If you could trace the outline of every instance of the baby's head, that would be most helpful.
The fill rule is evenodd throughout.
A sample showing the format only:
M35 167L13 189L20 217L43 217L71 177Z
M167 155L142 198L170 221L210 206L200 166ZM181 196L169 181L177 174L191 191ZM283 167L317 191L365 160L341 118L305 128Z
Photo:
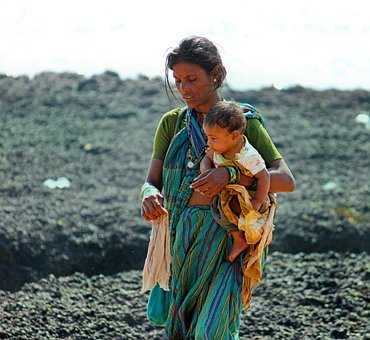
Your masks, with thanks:
M208 146L218 153L223 153L233 148L239 142L243 135L246 125L246 121L243 110L241 109L239 105L233 102L220 101L206 115L203 122L203 128L208 140Z

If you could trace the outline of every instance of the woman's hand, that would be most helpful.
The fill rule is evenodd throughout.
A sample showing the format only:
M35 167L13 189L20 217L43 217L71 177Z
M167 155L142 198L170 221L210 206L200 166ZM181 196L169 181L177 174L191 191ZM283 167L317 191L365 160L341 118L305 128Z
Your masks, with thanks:
M152 185L156 190L152 194L148 196L143 198L142 203L141 210L141 214L144 219L148 221L154 220L162 215L167 214L167 210L163 206L163 197L160 193L162 186L162 178L163 160L153 159L150 164L147 177L146 182Z
M191 185L191 188L205 196L211 198L221 192L224 187L228 184L229 176L227 170L223 167L216 168L210 169L201 174L194 179Z
M151 195L143 199L142 204L141 210L141 214L144 219L148 221L154 220L163 215L167 214L167 210L163 207L163 196L159 193L158 193L154 195Z

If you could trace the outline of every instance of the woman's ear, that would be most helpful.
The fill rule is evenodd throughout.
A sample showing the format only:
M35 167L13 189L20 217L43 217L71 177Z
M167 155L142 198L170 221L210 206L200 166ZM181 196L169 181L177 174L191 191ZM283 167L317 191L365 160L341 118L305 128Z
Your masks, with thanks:
M214 89L216 89L220 86L218 86L219 82L219 78L217 74L214 74L216 73L212 71L210 74L210 81L212 86L213 84Z
M226 71L223 65L221 64L217 64L212 70L210 73L211 82L214 84L215 89L219 88L222 84L225 78L226 72Z

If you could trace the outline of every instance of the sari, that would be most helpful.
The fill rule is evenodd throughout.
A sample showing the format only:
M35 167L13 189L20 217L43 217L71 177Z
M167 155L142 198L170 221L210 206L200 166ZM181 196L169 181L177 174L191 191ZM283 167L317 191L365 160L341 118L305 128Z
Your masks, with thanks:
M186 206L192 194L190 185L199 172L199 164L204 155L206 142L202 129L196 119L195 112L189 109L186 112L186 127L179 131L173 138L168 149L163 166L163 187L164 205L169 213L169 223L171 262L170 292L166 292L158 286L154 287L150 293L147 312L148 318L153 324L165 326L167 337L172 340L191 339L203 340L208 339L226 339L235 340L239 339L238 333L242 308L241 294L243 281L243 253L233 263L227 262L227 255L232 245L232 240L227 231L214 220L210 206Z
M214 220L209 206L186 206L192 193L190 185L199 172L199 164L204 155L204 151L206 143L201 127L196 119L195 113L191 110L186 111L186 128L182 129L174 137L167 152L163 168L163 195L165 199L164 204L169 213L170 248L172 261L171 266L170 291L166 297L169 309L165 323L166 333L169 339L239 339L238 334L241 305L241 293L242 279L241 260L230 263L226 260L227 249L231 246L232 241L228 236L227 231L219 226ZM194 162L189 167L189 155Z

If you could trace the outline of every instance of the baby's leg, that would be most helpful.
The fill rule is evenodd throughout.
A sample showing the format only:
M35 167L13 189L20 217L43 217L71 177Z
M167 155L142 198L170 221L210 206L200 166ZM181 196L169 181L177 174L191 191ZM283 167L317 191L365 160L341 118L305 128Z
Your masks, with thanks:
M233 196L229 204L229 205L231 209L235 215L240 216L241 210L239 202L237 196Z
M233 244L229 254L228 255L227 259L229 262L233 262L239 255L242 252L247 249L248 245L245 238L244 233L243 231L237 230L231 230L230 233L233 239Z

